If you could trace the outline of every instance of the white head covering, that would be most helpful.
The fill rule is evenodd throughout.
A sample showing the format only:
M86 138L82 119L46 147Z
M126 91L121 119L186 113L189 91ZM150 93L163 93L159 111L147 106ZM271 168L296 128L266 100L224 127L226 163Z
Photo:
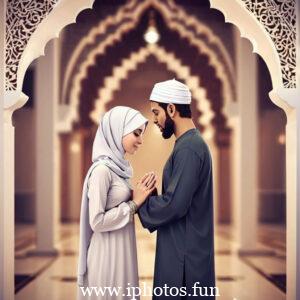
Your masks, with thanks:
M113 170L117 174L122 178L129 179L132 175L132 169L130 164L124 157L125 152L122 143L122 138L126 135L134 131L134 130L147 123L149 121L139 112L131 108L123 106L118 106L105 113L99 125L93 145L92 161L95 162L101 160Z
M155 84L150 96L150 100L162 103L185 104L190 104L191 102L191 93L188 87L184 84L174 79L173 80L169 80L161 82Z
M141 126L146 124L148 121L141 113L131 108L122 106L118 106L105 113L99 125L93 145L93 152L92 157L93 163L88 171L84 181L81 204L80 219L80 230L79 253L77 281L78 285L80 286L84 285L84 277L87 267L87 253L91 237L93 232L90 226L89 221L88 190L88 180L94 168L99 164L105 164L114 172L127 181L132 175L132 168L129 162L124 157L125 152L122 145L122 138Z

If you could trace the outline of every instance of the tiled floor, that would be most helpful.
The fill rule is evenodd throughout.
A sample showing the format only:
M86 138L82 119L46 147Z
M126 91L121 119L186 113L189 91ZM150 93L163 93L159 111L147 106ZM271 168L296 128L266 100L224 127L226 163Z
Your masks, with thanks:
M223 226L217 228L216 243L216 266L217 284L220 294L219 299L255 300L259 299L268 300L285 299L285 293L277 286L273 282L285 273L285 231L283 227L267 226L260 227L259 241L266 246L270 244L276 251L274 256L249 256L241 258L235 253L236 245L233 241L234 233L230 227ZM16 226L16 275L29 275L30 281L18 291L15 297L16 300L55 300L76 299L76 280L78 233L78 224L69 224L61 227L57 245L60 254L56 257L38 257L26 255L27 251L34 248L34 228L28 225ZM137 239L140 285L144 282L148 286L152 285L155 248L155 234L150 234L142 228L136 219ZM142 297L143 300L151 299L151 297Z

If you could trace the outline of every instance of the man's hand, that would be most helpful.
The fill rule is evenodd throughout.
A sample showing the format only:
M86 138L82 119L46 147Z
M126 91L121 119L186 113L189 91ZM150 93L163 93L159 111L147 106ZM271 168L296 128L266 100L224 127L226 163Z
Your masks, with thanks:
M134 188L133 195L133 200L138 207L140 207L151 193L156 189L157 176L153 173L155 172L149 172L151 173L146 173L140 180L137 184L137 186L135 190Z

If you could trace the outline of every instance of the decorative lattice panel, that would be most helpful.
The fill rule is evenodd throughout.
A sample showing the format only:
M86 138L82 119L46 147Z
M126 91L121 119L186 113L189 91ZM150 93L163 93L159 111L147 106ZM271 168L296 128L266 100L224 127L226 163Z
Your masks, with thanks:
M283 82L284 87L289 88L296 88L296 12L295 8L296 2L295 0L242 0L245 4L246 8L253 13L258 20L264 27L269 34L276 48L279 55L281 66Z
M17 87L17 74L20 58L32 34L41 22L54 7L58 0L7 0L6 27L6 90L15 90Z

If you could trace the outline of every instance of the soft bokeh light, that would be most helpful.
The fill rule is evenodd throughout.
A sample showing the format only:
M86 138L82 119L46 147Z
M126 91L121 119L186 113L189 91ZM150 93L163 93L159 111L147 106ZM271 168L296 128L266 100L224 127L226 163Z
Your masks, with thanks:
M281 135L280 133L277 140L279 144L284 145L285 143L285 134L281 133Z
M158 42L160 38L160 36L155 26L149 26L149 27L144 35L144 38L146 42L150 44L154 44Z
M80 146L79 143L75 142L72 142L70 146L70 151L73 153L79 153L81 149L80 150Z

